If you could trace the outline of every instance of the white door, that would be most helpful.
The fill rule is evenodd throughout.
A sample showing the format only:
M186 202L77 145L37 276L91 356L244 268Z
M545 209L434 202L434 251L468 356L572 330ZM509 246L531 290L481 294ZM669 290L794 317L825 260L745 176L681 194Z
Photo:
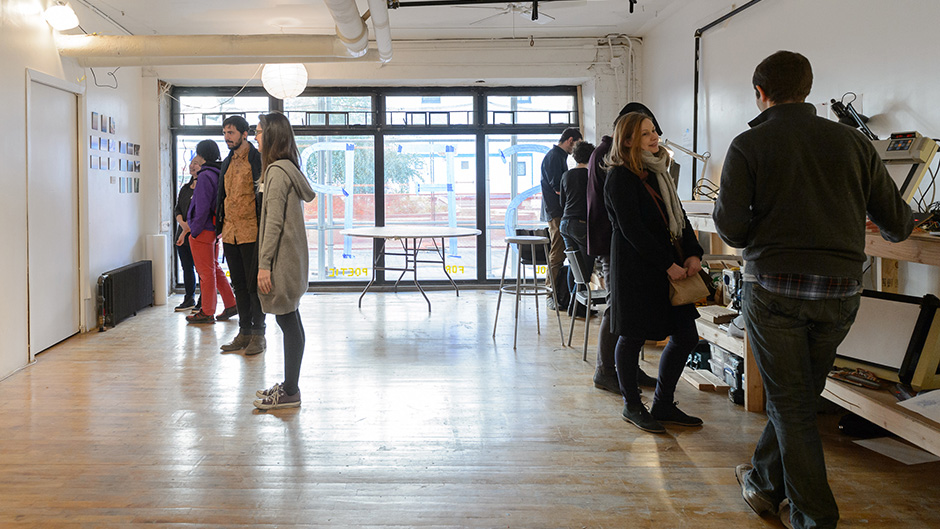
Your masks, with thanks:
M27 220L28 238L29 338L30 354L34 355L79 332L80 328L80 309L78 221L77 99L74 93L31 81L28 114L28 131Z

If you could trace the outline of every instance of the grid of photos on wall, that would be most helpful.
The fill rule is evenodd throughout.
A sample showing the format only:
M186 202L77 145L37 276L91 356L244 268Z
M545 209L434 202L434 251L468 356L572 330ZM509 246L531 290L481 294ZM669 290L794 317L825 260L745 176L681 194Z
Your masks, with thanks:
M91 112L91 133L89 137L89 169L110 176L110 183L116 185L119 193L139 193L141 165L140 160L140 145L119 138L114 117L96 112Z

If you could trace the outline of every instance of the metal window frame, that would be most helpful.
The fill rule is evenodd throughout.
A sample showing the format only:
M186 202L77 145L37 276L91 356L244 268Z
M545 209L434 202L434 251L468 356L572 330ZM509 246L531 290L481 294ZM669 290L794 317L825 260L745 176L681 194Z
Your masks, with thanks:
M518 86L508 87L453 86L449 87L307 87L300 97L368 96L372 99L372 124L349 125L349 111L335 112L324 111L327 126L293 126L295 134L319 136L372 136L374 144L375 175L384 174L384 156L385 136L413 135L418 136L472 135L475 139L477 157L476 172L476 228L483 232L477 239L476 262L477 278L458 281L471 285L492 285L499 281L486 278L486 245L488 213L486 206L486 163L478 163L486 158L486 137L492 135L532 135L559 134L565 127L578 126L581 107L576 86ZM430 113L448 114L447 124L395 125L387 123L385 99L390 96L444 97L457 95L473 97L473 108L470 112L470 125L452 124L448 111L424 111L426 119L430 120ZM574 111L549 111L549 122L554 114L567 114L571 121L564 123L524 124L488 124L487 96L516 96L566 95L574 99ZM182 135L202 135L209 136L221 134L217 126L187 126L180 123L181 110L178 99L183 96L264 96L269 98L269 111L283 111L283 101L272 97L261 87L246 87L240 91L234 87L173 87L170 126L173 143L171 157L175 181L178 162L176 148L177 138ZM374 183L375 209L375 225L384 225L386 220L384 178L377 178ZM310 290L323 286L330 288L362 287L362 282L345 281L309 282ZM346 124L341 126L331 121L330 114L346 114ZM391 284L380 271L376 281L379 285ZM425 282L431 286L449 284L447 280ZM225 112L223 118L239 112ZM174 207L178 190L174 189ZM176 289L182 285L176 277ZM316 111L291 111L296 112L320 112Z

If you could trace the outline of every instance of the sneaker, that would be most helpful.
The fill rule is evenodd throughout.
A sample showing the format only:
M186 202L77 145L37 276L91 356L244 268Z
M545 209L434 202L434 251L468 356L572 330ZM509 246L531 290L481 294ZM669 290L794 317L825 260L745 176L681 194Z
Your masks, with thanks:
M202 304L198 304L192 308L191 311L192 314L195 314L201 311L202 310L201 305Z
M547 309L551 311L555 311L556 309L556 305L555 300L551 297L547 297L546 306L547 304Z
M240 332L230 343L222 345L220 349L224 352L230 352L239 351L246 348L248 346L250 339L250 335Z
M256 408L263 410L288 408L299 407L301 404L301 395L300 391L293 395L287 395L283 388L279 387L277 391L266 397L252 402Z
M215 322L215 318L211 315L206 314L200 310L198 313L190 315L186 317L187 322L191 324L211 324Z
M232 317L238 315L237 306L232 306L224 309L222 313L215 317L217 321L228 321Z
M623 420L629 422L638 428L644 431L654 433L665 433L666 431L664 427L652 417L650 413L642 403L634 404L626 403L623 408L622 415Z
M754 468L749 464L740 464L735 469L735 475L738 482L741 487L741 493L744 500L753 511L759 515L772 514L777 511L772 501L758 491L749 486L745 476ZM789 516L789 509L787 505L787 511Z
M266 341L264 335L250 335L249 338L250 338L249 342L245 348L244 354L247 356L256 355L264 352L266 348Z
M263 399L272 395L281 389L282 385L281 383L275 383L272 387L256 391L255 395L260 399Z
M600 370L596 370L593 379L594 387L600 389L605 390L620 395L621 393L617 376L614 374L603 374Z
M672 424L684 426L700 426L704 423L700 418L688 415L677 408L677 403L670 403L654 402L651 411L651 416L661 423Z
M195 302L190 298L185 298L180 305L174 308L175 312L184 312L189 311L195 306Z
M792 523L790 519L791 507L788 499L785 499L781 506L779 510L779 518L784 527L788 529L793 529Z
M651 376L647 374L641 369L638 366L637 382L639 386L651 388L655 388L657 383L657 378Z

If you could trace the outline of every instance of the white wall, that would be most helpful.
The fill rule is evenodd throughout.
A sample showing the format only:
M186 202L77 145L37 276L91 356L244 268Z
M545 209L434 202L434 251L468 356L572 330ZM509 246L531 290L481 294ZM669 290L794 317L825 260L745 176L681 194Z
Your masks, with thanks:
M128 201L116 200L110 188L88 170L88 135L90 131L88 112L96 108L113 113L128 133L127 142L140 137L139 92L140 69L122 69L118 74L123 86L117 92L96 88L84 78L85 72L70 61L61 61L54 44L52 30L40 16L45 3L33 0L0 0L0 72L0 91L4 100L0 108L0 122L4 123L8 133L0 145L0 178L4 191L0 195L0 245L4 250L7 258L0 260L0 274L5 280L4 294L0 302L0 378L26 365L28 358L27 270L26 195L27 170L26 155L26 69L32 69L74 83L86 86L86 95L81 98L79 122L80 154L80 214L83 278L82 291L85 327L93 328L95 323L94 302L94 284L98 275L112 264L121 265L142 257L139 247L141 228L138 210L142 194Z
M85 152L90 155L141 162L141 173L136 173L113 170L87 170L87 225L88 233L87 272L83 278L87 285L96 286L98 278L103 272L147 258L145 234L158 232L159 227L147 219L154 218L155 210L148 214L146 206L151 203L153 195L150 188L157 180L157 168L148 162L155 156L156 143L145 143L143 122L141 68L125 68L115 71L113 77L106 75L114 69L95 68L99 86L95 84L91 71L86 69L85 126L85 134L80 134ZM102 136L117 141L141 144L141 156L137 157L116 152L88 151L88 135ZM105 134L89 129L91 111L114 118L117 127L114 134ZM96 291L92 288L90 297L85 299L86 316L85 323L88 329L95 328ZM140 193L120 193L119 181L123 178L140 178Z
M931 53L940 42L935 21L940 19L940 3L933 0L906 0L886 3L878 0L791 0L759 3L703 34L698 152L711 151L712 158L708 165L708 178L717 183L725 153L732 138L747 128L747 122L758 114L750 81L755 66L765 57L782 48L802 53L811 61L814 71L814 87L807 101L821 105L850 91L863 95L860 112L872 116L868 126L882 139L894 131L917 130L930 137L940 137L940 86ZM715 0L696 0L644 35L643 62L646 66L642 79L647 103L655 113L667 137L687 147L692 147L694 31L733 10L739 3ZM902 291L913 295L938 292L935 267L902 264ZM683 164L682 196L689 197L691 187L690 164Z

